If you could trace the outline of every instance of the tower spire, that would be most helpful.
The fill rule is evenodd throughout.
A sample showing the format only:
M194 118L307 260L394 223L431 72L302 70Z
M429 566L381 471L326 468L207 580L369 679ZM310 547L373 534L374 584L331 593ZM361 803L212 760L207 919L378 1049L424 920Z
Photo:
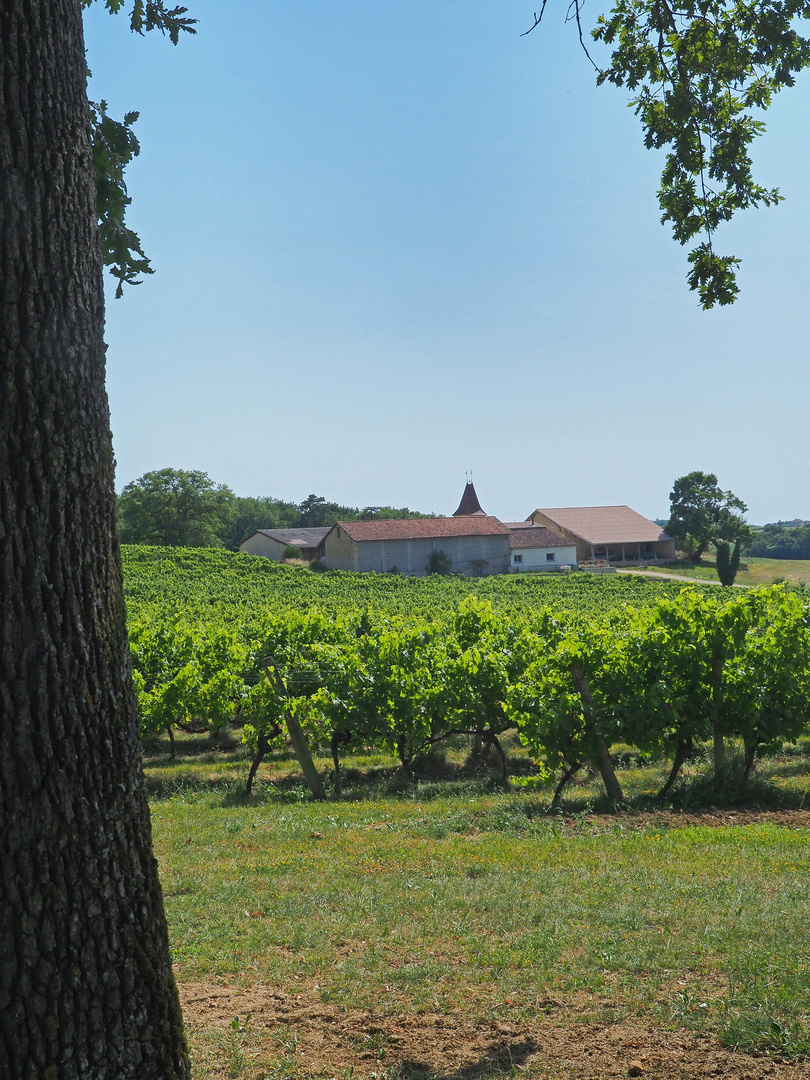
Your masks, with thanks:
M472 480L472 470L468 473L465 472L466 485L461 500L457 509L452 516L486 516L486 512L482 508L478 499Z

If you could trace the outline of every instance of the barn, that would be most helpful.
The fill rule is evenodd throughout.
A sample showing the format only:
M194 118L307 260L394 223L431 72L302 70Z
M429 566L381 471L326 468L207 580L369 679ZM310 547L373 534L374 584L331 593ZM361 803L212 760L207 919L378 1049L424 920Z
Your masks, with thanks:
M339 522L327 533L324 543L326 568L366 572L398 572L411 576L427 575L429 562L434 552L442 552L449 560L451 572L472 576L483 576L508 572L511 559L510 530L496 518L481 514L446 518L424 518Z
M311 560L319 558L319 549L330 527L309 527L311 528L271 529L258 529L239 544L239 552L262 556L279 561L283 559L285 550L290 547L300 548L304 559Z
M665 533L661 527L625 505L617 506L579 507L536 509L527 519L528 523L542 525L559 533L567 542L575 545L578 563L598 561L622 564L634 564L675 559L675 541Z

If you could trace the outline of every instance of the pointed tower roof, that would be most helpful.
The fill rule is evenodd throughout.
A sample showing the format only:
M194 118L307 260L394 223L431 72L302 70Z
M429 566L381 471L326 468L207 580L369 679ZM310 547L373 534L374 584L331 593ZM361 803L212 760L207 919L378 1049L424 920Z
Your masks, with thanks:
M452 516L486 516L485 512L482 508L480 504L472 481L467 481L461 500L457 509Z

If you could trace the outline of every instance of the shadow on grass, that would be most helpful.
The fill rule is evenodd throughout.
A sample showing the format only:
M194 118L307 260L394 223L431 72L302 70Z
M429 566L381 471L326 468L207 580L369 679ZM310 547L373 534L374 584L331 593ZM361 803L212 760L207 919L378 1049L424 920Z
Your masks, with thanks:
M438 1071L428 1062L409 1059L403 1060L392 1074L402 1080L485 1080L485 1078L513 1075L516 1068L523 1066L530 1056L538 1052L540 1048L537 1042L529 1037L518 1042L503 1042L493 1043L479 1059L451 1072Z
M408 770L394 763L361 767L348 756L341 768L341 793L336 795L331 758L321 757L315 759L331 802L460 800L522 789L523 797L515 800L524 824L509 822L509 829L527 827L527 822L589 815L612 816L615 812L597 775L584 771L566 788L560 806L550 813L551 789L538 781L536 765L524 756L507 754L508 779L502 778L499 761L487 757L452 762L441 749L412 764ZM666 763L651 761L633 750L616 753L616 765L628 799L617 811L653 814L667 810L696 812L713 809L791 810L804 808L809 793L792 781L808 774L810 744L788 747L776 758L765 758L746 781L741 753L730 748L726 772L719 784L713 774L710 758L705 754L686 765L680 778L664 802L657 798ZM220 732L215 736L184 736L175 758L145 754L146 788L153 799L204 793L218 796L224 806L311 802L312 797L291 754L281 751L268 759L250 797L244 795L250 753L233 734Z

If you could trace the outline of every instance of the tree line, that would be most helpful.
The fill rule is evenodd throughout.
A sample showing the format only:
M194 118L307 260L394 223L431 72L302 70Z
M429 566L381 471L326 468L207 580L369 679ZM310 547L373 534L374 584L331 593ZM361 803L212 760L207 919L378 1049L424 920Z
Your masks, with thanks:
M795 559L810 560L810 523L791 525L775 523L766 525L755 533L752 541L747 549L747 553L755 557L782 559Z
M221 547L236 551L242 540L258 529L273 529L330 526L339 521L403 518L431 516L403 507L379 506L349 507L310 493L300 504L271 497L238 497L228 486L215 483L206 472L167 468L147 473L126 485L117 499L120 540L124 543L190 547Z

